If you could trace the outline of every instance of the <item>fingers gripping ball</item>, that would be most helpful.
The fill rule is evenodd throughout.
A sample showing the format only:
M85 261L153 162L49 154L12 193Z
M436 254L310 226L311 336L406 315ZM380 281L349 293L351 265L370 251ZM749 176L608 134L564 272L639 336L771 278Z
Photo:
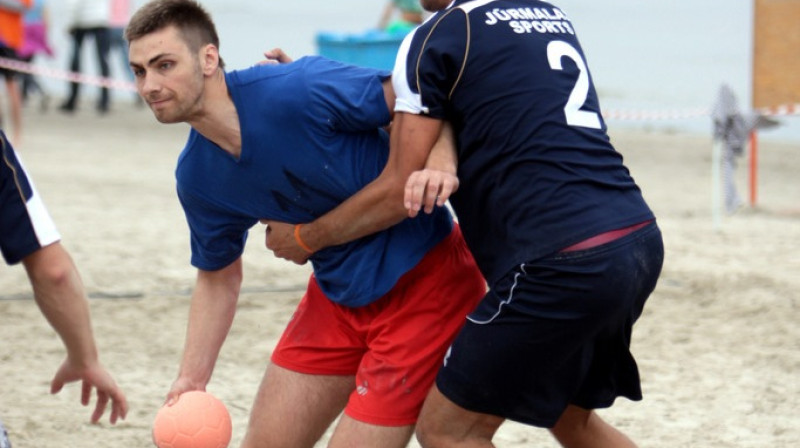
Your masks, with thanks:
M232 425L230 415L224 404L218 399L209 393L200 391L190 391L181 395L176 403L171 406L163 406L158 412L155 418L152 431L153 441L158 448L226 448L230 441L232 433Z

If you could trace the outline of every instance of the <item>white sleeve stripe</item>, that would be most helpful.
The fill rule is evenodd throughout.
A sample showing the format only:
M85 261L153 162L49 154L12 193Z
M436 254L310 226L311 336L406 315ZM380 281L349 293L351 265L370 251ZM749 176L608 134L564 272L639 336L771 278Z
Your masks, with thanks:
M413 93L409 85L406 68L408 53L413 37L416 34L416 30L406 36L399 47L392 77L392 83L395 93L396 98L394 112L403 112L415 114L428 114L428 109L422 105L421 96L417 93Z

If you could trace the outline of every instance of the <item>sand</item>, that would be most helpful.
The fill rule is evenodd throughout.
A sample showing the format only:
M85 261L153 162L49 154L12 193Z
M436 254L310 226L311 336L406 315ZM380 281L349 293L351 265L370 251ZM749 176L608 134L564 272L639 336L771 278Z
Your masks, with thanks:
M610 134L655 211L664 234L667 253L661 280L634 332L633 351L639 361L645 398L641 403L619 400L616 406L600 414L646 447L794 447L800 444L800 192L800 144L761 143L757 205L747 205L715 225L711 210L711 139L704 136L625 130ZM189 265L188 231L174 191L173 169L188 128L184 125L162 126L145 110L117 101L111 114L99 117L87 102L75 116L26 110L24 138L19 150L63 236L63 242L76 261L89 294L95 332L103 360L127 394L131 410L126 420L116 425L88 423L91 409L79 405L80 386L71 383L59 395L50 396L48 384L63 356L63 346L35 307L23 268L0 266L0 415L16 448L111 447L150 447L150 424L176 373L182 347L190 292L196 272ZM303 291L309 269L274 258L263 247L263 229L253 230L244 258L245 278L237 316L208 389L224 401L232 413L234 428L232 446L238 446L243 435L251 402L272 348ZM507 422L495 438L498 447L556 447L545 430ZM746 159L742 159L736 178L741 194L748 199Z

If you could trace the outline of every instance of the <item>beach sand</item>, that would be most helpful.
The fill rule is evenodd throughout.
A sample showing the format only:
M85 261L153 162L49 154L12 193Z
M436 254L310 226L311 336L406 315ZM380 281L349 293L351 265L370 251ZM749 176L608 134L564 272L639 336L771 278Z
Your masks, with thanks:
M632 349L639 363L645 399L635 403L622 399L600 414L645 447L796 447L800 442L800 149L798 144L760 143L758 205L744 207L715 226L711 211L711 137L626 130L610 134L656 213L665 238L666 260L660 282L634 332ZM80 386L71 383L59 395L49 395L49 381L63 358L63 347L34 304L23 268L0 266L0 412L15 448L110 447L148 447L152 420L176 374L182 348L190 293L196 271L189 266L188 230L174 191L173 169L187 132L187 125L160 126L148 110L119 103L110 115L99 117L87 102L75 116L26 110L24 139L17 147L81 272L89 296L95 332L103 361L126 392L131 406L127 420L116 425L88 423L91 409L79 406ZM238 313L208 388L228 405L234 424L232 447L239 445L246 427L249 408L272 349L304 289L310 268L275 259L263 246L262 226L253 230L244 257L245 278ZM495 439L498 447L556 447L545 430L506 422ZM741 159L736 181L743 197L748 197L746 159Z

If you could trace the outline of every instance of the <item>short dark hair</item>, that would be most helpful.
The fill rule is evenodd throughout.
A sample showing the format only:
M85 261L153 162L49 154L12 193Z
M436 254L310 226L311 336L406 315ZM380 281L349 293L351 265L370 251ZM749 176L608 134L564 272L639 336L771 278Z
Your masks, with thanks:
M219 38L213 21L209 13L197 2L193 0L153 0L136 11L125 30L125 39L130 42L144 36L171 26L175 26L190 49L196 53L203 45L212 44L219 48ZM224 68L224 62L220 56L219 63L220 68Z

